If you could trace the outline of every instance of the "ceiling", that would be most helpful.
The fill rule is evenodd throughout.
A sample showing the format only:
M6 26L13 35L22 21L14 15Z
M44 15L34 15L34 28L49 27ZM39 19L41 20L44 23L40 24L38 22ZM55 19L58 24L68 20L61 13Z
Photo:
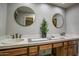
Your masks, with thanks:
M59 6L65 8L67 8L73 5L75 5L75 3L51 3L54 5Z

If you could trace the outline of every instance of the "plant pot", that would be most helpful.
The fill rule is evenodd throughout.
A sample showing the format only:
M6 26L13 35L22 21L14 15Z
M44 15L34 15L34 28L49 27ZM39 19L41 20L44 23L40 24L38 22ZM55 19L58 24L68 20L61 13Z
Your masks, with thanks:
M42 33L42 38L46 38L47 34L46 33Z

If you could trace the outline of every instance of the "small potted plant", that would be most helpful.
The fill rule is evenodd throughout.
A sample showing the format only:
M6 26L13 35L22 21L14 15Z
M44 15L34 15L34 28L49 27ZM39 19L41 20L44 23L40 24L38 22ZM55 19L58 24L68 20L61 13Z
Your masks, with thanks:
M40 29L42 38L46 38L48 30L47 26L48 27L46 20L45 22L45 18L44 18L41 25Z

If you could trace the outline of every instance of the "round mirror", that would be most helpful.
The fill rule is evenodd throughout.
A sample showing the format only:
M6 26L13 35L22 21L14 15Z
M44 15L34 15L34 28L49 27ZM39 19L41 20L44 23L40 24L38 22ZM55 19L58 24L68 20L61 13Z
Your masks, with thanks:
M15 10L14 16L15 20L19 25L24 26L28 26L30 25L34 22L35 18L35 13L34 12L31 8L23 6L18 8Z
M57 28L61 28L63 25L64 21L63 20L63 16L60 14L55 14L52 19L52 21L53 25Z

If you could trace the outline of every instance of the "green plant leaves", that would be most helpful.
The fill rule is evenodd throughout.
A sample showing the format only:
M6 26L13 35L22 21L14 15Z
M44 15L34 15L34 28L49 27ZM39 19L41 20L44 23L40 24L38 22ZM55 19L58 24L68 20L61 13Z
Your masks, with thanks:
M41 25L40 30L42 33L47 33L48 31L48 27L47 29L48 25L44 17Z

